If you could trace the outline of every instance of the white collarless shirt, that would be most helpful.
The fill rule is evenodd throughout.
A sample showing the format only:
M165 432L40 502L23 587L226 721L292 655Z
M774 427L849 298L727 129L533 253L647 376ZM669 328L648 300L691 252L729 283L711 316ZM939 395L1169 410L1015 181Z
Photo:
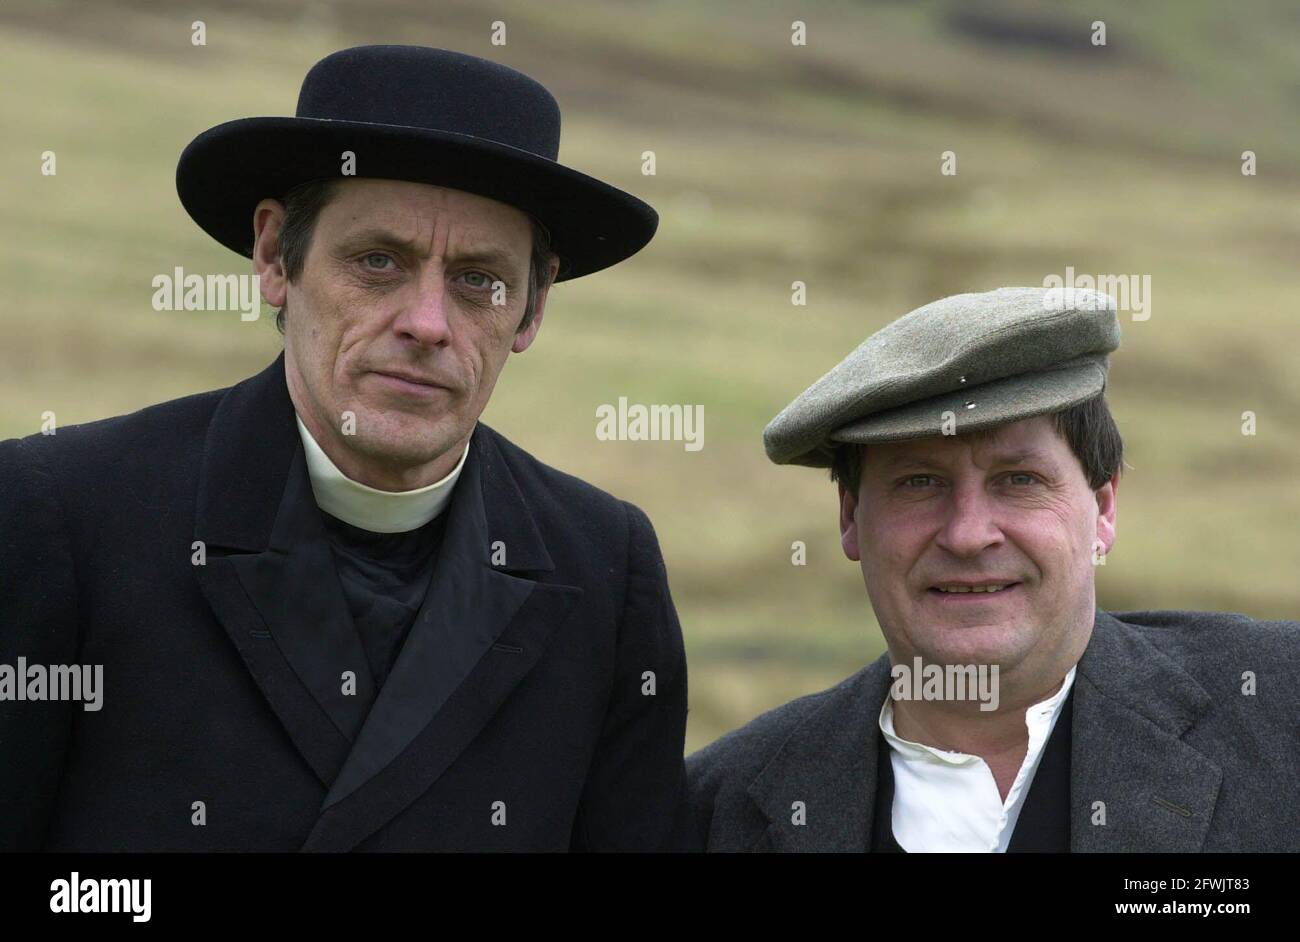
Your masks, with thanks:
M889 745L895 787L892 809L892 830L897 843L907 852L1005 852L1047 743L1075 678L1076 667L1071 668L1056 694L1026 710L1025 720L1029 736L1028 751L1004 802L992 773L982 757L938 749L899 738L894 730L892 697L887 696L879 717L879 727Z
M438 516L446 508L468 455L468 443L456 467L442 479L419 489L396 492L378 490L348 478L332 461L315 440L301 419L296 415L297 426L304 448L307 469L316 501L321 510L349 524L372 532L387 533L405 532L416 529Z

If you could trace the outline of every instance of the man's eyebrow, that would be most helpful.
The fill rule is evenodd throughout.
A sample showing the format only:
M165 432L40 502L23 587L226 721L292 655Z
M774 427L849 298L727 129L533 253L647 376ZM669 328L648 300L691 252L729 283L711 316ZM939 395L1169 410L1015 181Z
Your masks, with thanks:
M1055 467L1055 461L1050 454L1033 448L1001 452L995 455L995 463L1000 465L1034 463L1038 463L1050 467Z
M911 466L926 467L937 467L938 463L928 457L907 453L893 455L884 462L884 470L891 470Z
M1036 449L1024 449L1003 451L995 454L993 460L995 465L1007 465L1037 462L1055 468L1055 463L1049 455ZM910 453L903 453L892 456L884 462L885 470L890 471L906 467L940 468L942 463L931 457Z
M417 252L422 250L415 242L400 237L386 229L373 227L358 230L345 235L340 243L345 249L358 248L364 245L376 245L406 252ZM488 245L468 249L453 256L453 261L508 266L513 265L516 261L515 255L505 249Z

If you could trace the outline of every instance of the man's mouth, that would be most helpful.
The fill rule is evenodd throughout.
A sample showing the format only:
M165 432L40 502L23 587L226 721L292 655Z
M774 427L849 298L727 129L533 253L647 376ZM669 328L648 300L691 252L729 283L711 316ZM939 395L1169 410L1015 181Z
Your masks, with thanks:
M396 391L415 395L428 396L446 388L432 380L415 374L380 371L373 371L373 375L377 376L387 386Z
M932 586L927 590L928 594L947 601L980 601L987 600L992 596L1003 596L1015 590L1021 583L1017 581L988 581L971 583L960 582L942 583Z
M437 386L441 384L431 378L425 377L419 374L397 370L392 371L376 371L383 375L422 385L428 385Z

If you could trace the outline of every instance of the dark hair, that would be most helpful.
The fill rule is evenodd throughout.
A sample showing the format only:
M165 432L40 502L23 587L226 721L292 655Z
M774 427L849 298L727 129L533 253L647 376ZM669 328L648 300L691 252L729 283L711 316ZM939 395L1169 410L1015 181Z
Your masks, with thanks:
M1106 484L1123 466L1123 441L1103 394L1049 415L1057 432L1063 437L1078 460L1091 489L1096 491ZM843 483L851 493L857 494L860 487L863 445L845 445L836 448L831 469L831 479ZM989 438L997 433L998 427L968 433L974 439Z
M285 212L277 249L289 282L296 282L301 275L310 246L315 224L320 213L336 195L337 179L322 179L299 184L288 191L283 198ZM532 231L532 248L529 273L527 302L525 312L516 332L525 330L533 321L537 298L544 278L548 277L550 261L554 253L549 230L529 214ZM276 312L276 328L283 335L286 304Z

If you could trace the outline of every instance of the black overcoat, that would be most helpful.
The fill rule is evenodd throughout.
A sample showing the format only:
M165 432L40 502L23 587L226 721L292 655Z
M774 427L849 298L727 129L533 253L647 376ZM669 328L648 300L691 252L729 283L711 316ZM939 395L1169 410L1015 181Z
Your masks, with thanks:
M682 792L687 675L681 634L654 529L640 509L541 463L480 422L449 506L445 535L426 599L386 683L376 693L312 500L281 356L265 371L232 387L167 402L124 416L0 443L0 663L102 665L102 709L89 712L78 702L0 700L0 848L66 850L648 850L665 846Z

